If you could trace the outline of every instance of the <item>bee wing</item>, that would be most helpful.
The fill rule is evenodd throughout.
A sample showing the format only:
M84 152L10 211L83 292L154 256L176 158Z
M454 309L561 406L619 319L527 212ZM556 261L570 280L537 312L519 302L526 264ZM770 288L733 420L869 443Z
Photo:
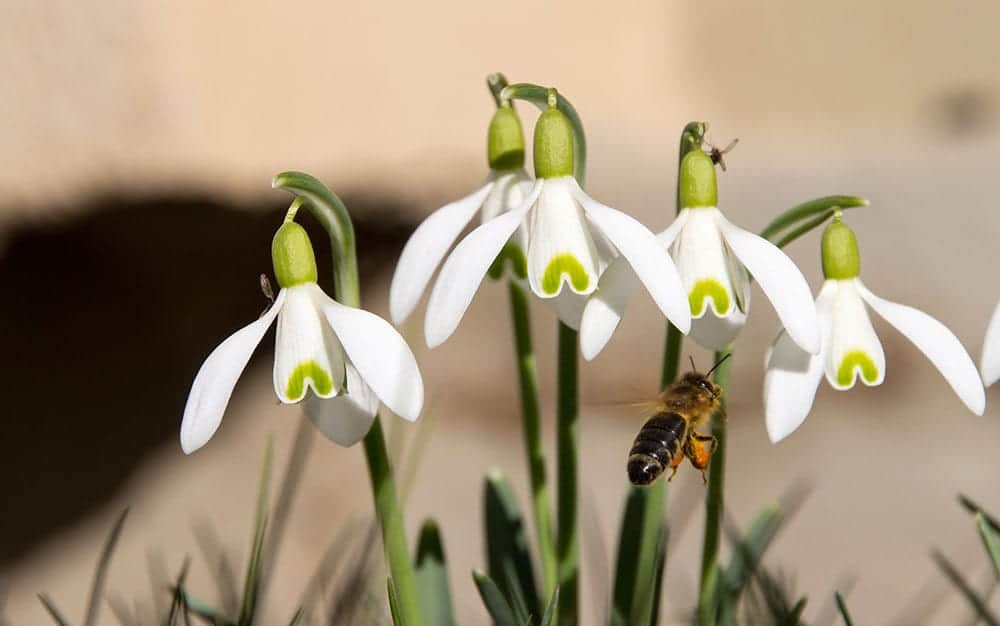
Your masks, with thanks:
M659 412L664 406L662 400L658 399L630 402L615 402L603 403L588 405L590 406L645 419Z

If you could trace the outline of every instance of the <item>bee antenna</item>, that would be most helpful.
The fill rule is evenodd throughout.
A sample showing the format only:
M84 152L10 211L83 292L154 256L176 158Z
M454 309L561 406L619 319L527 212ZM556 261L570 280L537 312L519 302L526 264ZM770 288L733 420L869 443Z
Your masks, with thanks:
M724 362L731 356L731 352L721 357L705 375L707 377L713 372Z
M692 371L697 371L697 367L696 366L692 355L689 355L690 363L691 361Z

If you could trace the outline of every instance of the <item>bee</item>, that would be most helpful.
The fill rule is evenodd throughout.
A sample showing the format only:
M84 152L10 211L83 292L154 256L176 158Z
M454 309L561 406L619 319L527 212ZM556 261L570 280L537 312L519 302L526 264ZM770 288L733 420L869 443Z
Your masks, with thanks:
M730 356L726 354L705 374L697 372L692 359L692 370L662 392L654 403L656 413L646 421L639 431L628 456L627 471L631 483L635 485L649 485L669 467L672 471L667 480L671 480L685 457L689 459L693 466L701 471L703 480L707 482L706 471L718 443L714 436L701 434L697 431L707 423L713 413L721 408L722 388L709 380L708 376Z
M735 147L739 140L738 138L734 138L724 149L720 149L705 140L704 144L709 150L709 155L714 164L718 164L723 172L727 171L726 165L723 158L725 154L729 153Z

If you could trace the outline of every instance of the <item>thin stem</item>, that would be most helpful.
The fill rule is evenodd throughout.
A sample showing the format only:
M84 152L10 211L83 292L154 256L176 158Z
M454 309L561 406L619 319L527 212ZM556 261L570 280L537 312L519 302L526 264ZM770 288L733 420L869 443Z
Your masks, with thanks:
M528 464L533 509L542 569L545 598L550 598L556 587L557 567L552 535L544 453L541 430L536 361L533 349L527 296L524 286L510 279L509 288L521 398L524 438Z
M803 223L780 237L774 235L772 241L777 247L782 248L824 223L834 215L840 209L831 209L822 213L816 217Z
M698 626L712 626L716 625L718 576L718 554L720 538L720 529L723 512L723 500L726 446L726 418L725 407L727 403L725 392L728 391L730 374L733 359L730 357L720 364L714 372L713 381L724 390L720 408L714 417L712 431L717 440L717 447L710 461L708 492L706 498L706 514L698 609ZM732 353L732 343L727 349L715 354L716 364L725 356Z
M807 219L833 208L839 208L844 209L867 206L869 201L859 197L835 195L810 200L784 212L776 218L761 231L760 236L771 241L776 240L778 234L783 230L802 220Z
M506 101L502 96L503 90L507 87L508 83L506 76L503 73L497 72L487 76L487 85L490 90L496 105L498 107L502 106Z
M558 379L557 440L558 462L558 522L557 543L558 575L560 594L558 625L563 626L575 626L578 621L578 597L579 577L577 459L578 447L578 332L560 321L558 336Z
M376 512L382 531L382 538L393 586L397 593L401 622L407 626L423 626L402 516L392 470L379 416L377 416L364 440L364 448L370 477ZM317 179L305 173L290 171L276 175L271 186L287 190L306 200L303 206L309 210L330 235L336 300L347 306L360 307L360 290L353 224L346 207L339 197Z

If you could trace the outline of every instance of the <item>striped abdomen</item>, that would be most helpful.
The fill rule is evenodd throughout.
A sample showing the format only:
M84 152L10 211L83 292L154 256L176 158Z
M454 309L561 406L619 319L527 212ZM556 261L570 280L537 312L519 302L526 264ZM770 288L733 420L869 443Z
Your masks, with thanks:
M628 458L627 469L630 481L636 485L646 485L652 482L670 466L671 461L680 449L687 426L686 420L676 412L661 412L649 419L642 427L636 437Z

